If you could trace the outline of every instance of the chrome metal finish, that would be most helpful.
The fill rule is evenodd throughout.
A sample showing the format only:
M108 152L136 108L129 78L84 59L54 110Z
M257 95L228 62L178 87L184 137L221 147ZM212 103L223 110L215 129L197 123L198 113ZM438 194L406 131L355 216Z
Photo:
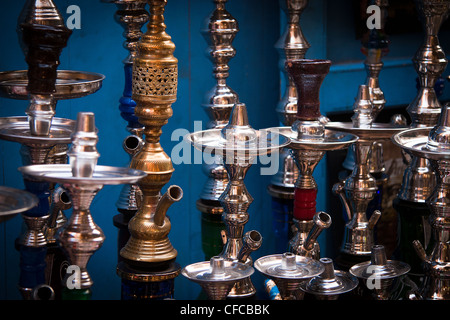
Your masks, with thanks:
M446 56L441 47L439 42L438 33L443 22L447 19L450 6L450 1L446 0L442 1L431 1L415 0L416 8L424 30L425 36L422 44L414 56L412 60L419 77L420 88L415 98L406 109L412 119L411 128L434 126L437 124L438 118L442 107L436 95L434 87L437 80L445 70L448 62ZM436 177L427 159L418 159L414 157L410 160L405 171L401 187L398 196L399 199L413 202L424 203L431 193L436 185Z
M422 44L416 53L412 60L419 77L420 83L420 88L416 97L407 108L412 120L411 127L432 126L436 125L441 109L441 105L438 100L434 89L434 85L445 69L447 65L447 59L439 43L438 33L443 22L447 19L450 6L450 1L446 0L434 0L430 1L420 0L415 0L416 8L423 26L425 36Z
M375 178L371 174L369 170L369 161L374 143L389 139L396 133L406 129L389 124L373 123L370 127L362 128L354 127L353 123L328 122L326 126L327 128L355 134L359 137L358 141L352 146L355 157L355 167L349 177L344 180L337 183L333 186L333 192L339 196L347 214L348 221L345 227L344 237L341 252L347 254L357 256L369 256L374 242L373 229L381 215L380 211L376 210L368 220L367 217L367 209L369 202L373 199L378 188Z
M229 261L220 256L214 256L208 261L195 263L187 266L181 271L181 274L190 280L199 284L206 293L210 300L225 300L230 291L236 283L238 281L250 277L254 272L254 268L241 262Z
M44 230L45 236L49 244L56 243L57 241L56 237L57 233L60 229L68 220L64 214L64 210L69 210L72 206L70 198L65 189L61 187L56 187L58 188L54 189L51 198L51 205L49 213L50 213L48 221Z
M420 289L420 299L433 300L449 300L450 296L447 289L449 284L449 265L450 263L448 255L449 250L448 246L449 230L448 219L450 215L449 206L449 200L450 190L449 183L450 161L450 145L448 137L448 129L450 126L450 105L445 105L441 112L438 125L426 128L414 128L399 133L392 138L392 141L408 153L416 157L425 158L429 160L437 177L437 185L427 199L426 202L430 210L429 222L433 232L433 238L432 245L426 253L422 243L418 240L413 241L413 245L418 255L423 260L425 278Z
M221 129L211 129L192 133L184 138L196 148L206 153L222 157L230 181L219 200L224 210L222 218L226 226L226 243L220 256L228 260L237 261L245 257L247 250L243 244L245 240L251 240L257 244L253 250L260 246L262 238L258 231L247 233L249 237L243 237L244 226L248 222L249 216L247 211L253 199L245 187L244 180L247 172L257 156L269 154L278 150L289 143L289 139L275 132L268 130L255 130L249 124L246 106L242 102L234 105L228 124ZM252 296L257 292L248 277L245 284L238 283L230 292L229 297L240 298ZM251 263L250 258L246 258L247 262Z
M37 197L33 194L29 192L14 188L4 186L0 186L0 224L12 218L16 215L32 208L37 205L38 201Z
M320 260L320 248L317 239L324 229L328 229L332 221L331 216L326 213L321 211L315 214L312 220L303 220L293 219L294 224L297 230L294 236L289 243L289 251L299 255L312 258L316 260Z
M374 291L373 295L378 300L390 300L390 294L396 280L400 277L408 273L410 269L409 265L401 261L387 260L384 246L380 245L374 245L371 250L371 256L369 261L357 264L350 268L349 272L360 280L369 289Z
M57 183L69 193L73 209L72 214L67 224L61 228L58 238L60 244L66 252L71 264L79 266L81 273L79 285L83 289L90 288L93 283L87 270L87 264L91 255L101 247L105 238L102 230L95 223L90 212L91 202L104 185L110 185L126 183L135 183L146 175L143 171L131 169L96 165L98 155L95 145L97 140L93 114L79 112L77 119L76 130L73 135L72 149L69 153L74 161L69 164L46 164L25 166L18 169L25 178ZM79 139L85 139L86 144L81 143Z
M329 258L322 258L318 261L324 266L324 271L319 275L308 281L301 283L300 288L302 290L306 293L313 295L319 300L337 300L341 294L347 293L353 290L357 287L359 282L357 278L348 272L334 269L333 260Z
M205 21L202 29L202 33L209 46L207 52L209 58L213 64L213 76L216 81L215 85L208 91L204 98L202 106L210 118L208 125L208 129L221 129L227 124L234 104L239 102L238 94L232 89L228 85L226 81L229 76L229 61L235 56L236 51L232 44L235 37L239 30L238 22L225 8L227 0L214 0L215 8L208 18ZM200 194L200 200L213 201L217 202L217 206L220 207L219 200L220 195L224 192L228 182L228 176L221 157L216 155L212 164L203 164L203 171L208 178Z
M323 265L318 261L311 258L296 255L293 253L287 252L282 254L278 254L261 257L254 262L254 268L270 279L272 279L276 284L283 300L298 300L296 295L300 288L301 283L318 275L324 271Z

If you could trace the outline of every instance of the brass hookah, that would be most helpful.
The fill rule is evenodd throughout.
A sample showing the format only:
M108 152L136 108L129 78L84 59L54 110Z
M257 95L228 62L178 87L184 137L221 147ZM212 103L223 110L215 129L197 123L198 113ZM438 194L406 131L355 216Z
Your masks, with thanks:
M173 113L171 106L176 100L178 77L178 61L173 54L175 46L167 32L164 22L164 11L167 0L149 0L149 20L146 31L138 42L133 65L132 99L136 102L135 113L139 122L144 126L143 130L144 144L140 151L135 154L131 160L130 167L144 172L148 175L138 182L138 186L142 193L142 200L136 213L130 220L128 224L130 236L126 244L120 251L121 260L117 267L117 273L122 279L122 300L157 299L174 298L174 279L180 274L181 268L175 260L178 253L171 243L168 237L171 227L170 220L166 213L173 203L181 200L183 193L181 188L175 185L170 186L162 196L161 189L169 182L174 170L171 159L165 152L159 142L162 132L161 128L166 124Z
M437 183L430 195L425 201L430 210L429 223L432 229L432 239L430 248L425 248L420 238L413 240L412 244L418 256L422 261L421 266L423 270L424 277L415 293L411 294L410 299L437 300L449 300L450 296L448 290L450 284L449 280L448 233L448 221L449 211L448 207L449 189L449 172L450 146L448 133L450 124L450 107L447 103L443 108L437 125L433 127L412 128L397 134L392 138L393 142L404 150L409 154L413 156L424 158L429 160L436 175L437 179Z
M205 95L202 106L209 117L208 129L219 129L224 127L228 122L233 107L239 100L237 93L227 85L229 74L229 62L235 55L237 50L231 45L239 29L238 22L225 8L227 0L214 0L215 9L205 21L202 29L202 33L209 46L207 51L209 59L213 62L213 75L216 81L215 85ZM224 245L221 233L225 227L222 221L223 208L220 203L219 198L224 191L228 183L228 175L220 157L215 157L213 164L203 164L203 170L208 178L196 203L197 209L201 212L202 244L203 250L207 259L220 253Z
M145 8L147 4L147 0L103 0L104 2L116 4L117 10L114 16L115 20L123 27L124 31L123 35L125 39L123 46L128 52L127 57L123 60L124 68L125 84L122 97L119 100L119 108L121 116L127 123L126 130L129 134L124 140L122 145L125 152L129 155L130 159L142 148L143 142L142 135L143 131L143 127L139 122L134 112L136 103L132 98L132 74L133 62L136 56L137 44L142 35L142 26L148 22L148 13ZM113 217L113 223L118 229L118 260L121 260L120 251L129 239L128 222L138 210L142 195L141 191L137 185L124 185L117 200L116 205L119 213Z
M285 66L286 59L304 59L307 51L311 47L303 33L300 23L301 14L307 6L308 0L280 0L279 3L287 18L287 23L285 31L275 45L279 52L280 57L279 62L279 67L283 74L285 86L284 93L277 105L276 110L279 120L282 126L291 126L296 119L297 109L297 90L294 82L287 72ZM289 149L285 148L280 151L280 170L274 175L268 188L268 192L272 198L272 206L275 232L277 237L277 246L284 251L288 242L292 237L292 217L293 205L295 182L298 177L298 170L293 157Z
M245 103L236 103L233 108L228 124L221 129L210 129L192 133L185 138L197 149L214 156L221 156L229 177L229 181L225 190L219 199L223 209L222 219L227 228L224 234L226 244L219 256L223 257L227 261L240 262L250 266L254 263L249 254L261 247L262 237L258 231L254 230L249 231L244 234L244 228L249 219L248 209L253 200L245 186L244 181L246 174L258 156L268 155L289 144L289 139L272 130L255 130L250 126ZM252 298L257 293L250 276L237 282L229 292L227 298L234 299Z
M412 241L419 240L427 251L432 249L432 229L429 223L430 209L426 202L436 186L437 176L430 163L429 159L408 153L404 153L407 166L404 172L402 184L396 199L394 199L393 206L398 213L399 232L398 237L398 244L394 254L397 258L410 264L412 269L408 276L419 286L423 275L422 262L412 246ZM437 125L442 106L437 97L435 89L436 82L447 67L447 58L440 45L438 35L441 25L448 17L450 1L424 1L418 0L414 2L424 31L423 44L419 47L412 60L419 78L419 89L416 96L406 109L411 119L410 128L432 127Z
M21 46L26 58L28 70L5 71L0 73L0 96L20 100L30 100L25 116L0 118L0 139L21 143L22 164L54 164L67 162L67 152L71 134L74 128L75 121L55 117L57 100L80 98L93 93L100 89L104 76L96 73L66 70L58 70L60 53L66 45L71 32L66 26L57 8L51 0L39 1L30 0L25 3L19 18L17 30ZM62 204L58 199L66 194L55 188L55 184L36 180L32 178L25 178L25 189L39 197L39 205L26 212L21 212L27 228L16 242L16 247L21 253L21 273L19 281L19 289L24 299L32 299L34 295L33 291L36 287L42 289L46 286L58 299L60 283L59 264L65 259L55 241L55 234L66 221L63 210L70 207L70 203Z

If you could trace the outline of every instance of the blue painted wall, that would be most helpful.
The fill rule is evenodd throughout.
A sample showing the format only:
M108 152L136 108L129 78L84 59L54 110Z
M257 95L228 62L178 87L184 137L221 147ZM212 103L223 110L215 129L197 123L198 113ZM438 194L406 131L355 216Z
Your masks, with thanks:
M75 119L79 111L91 111L95 113L99 136L98 148L101 155L99 165L126 166L129 160L122 148L122 141L127 135L125 122L120 116L117 104L123 89L123 60L127 54L123 46L122 28L114 21L115 5L90 0L55 0L56 4L66 18L66 7L75 4L81 8L81 30L73 30L68 47L63 50L60 69L79 70L102 73L106 78L100 91L88 97L57 103L57 117ZM251 125L258 129L279 125L274 108L285 87L278 68L278 54L274 46L285 26L285 17L275 0L254 0L240 1L230 0L226 8L239 22L240 30L234 42L237 53L230 63L229 85L239 94L241 101L247 104ZM175 55L179 60L178 100L173 105L174 115L163 129L161 144L168 154L180 142L181 138L172 139L172 133L177 129L194 130L194 121L202 121L204 129L208 119L201 106L204 94L213 86L212 65L205 53L207 46L200 32L203 21L215 7L211 0L169 0L165 12L167 30L176 46ZM334 63L329 76L325 79L321 92L322 113L350 110L359 84L364 82L365 74L359 41L353 36L349 9L343 1L314 0L310 2L301 19L302 27L311 47L307 54L307 58L330 58ZM178 164L170 183L183 187L184 197L180 202L173 205L169 212L173 227L169 237L179 253L177 260L182 266L204 260L204 255L201 248L200 214L194 206L205 180L200 164ZM94 219L104 232L106 239L101 249L93 255L87 267L94 281L93 299L120 299L120 279L115 272L117 260L116 251L117 230L112 223L112 217L117 214L115 204L121 187L105 186L96 197L91 208ZM415 96L415 72L410 60L422 41L422 34L392 37L391 52L379 78L389 106L409 103ZM249 210L250 218L245 230L257 229L263 236L263 247L252 255L254 259L274 253L273 232L271 222L270 198L265 190L271 177L260 175L259 165L253 165L246 178L247 188L255 199ZM20 299L17 288L19 255L14 248L14 241L21 232L22 222L20 215L0 226L0 299ZM1 3L0 18L0 37L1 49L0 70L14 70L27 68L17 40L16 21L24 1ZM0 140L0 184L23 189L22 177L17 169L21 164L18 144ZM0 117L23 115L28 102L0 99ZM200 289L181 276L176 279L176 299L195 299ZM323 161L314 174L320 187L318 210L328 210L325 189L327 171ZM445 46L449 35L443 34L442 41L445 52L450 52Z

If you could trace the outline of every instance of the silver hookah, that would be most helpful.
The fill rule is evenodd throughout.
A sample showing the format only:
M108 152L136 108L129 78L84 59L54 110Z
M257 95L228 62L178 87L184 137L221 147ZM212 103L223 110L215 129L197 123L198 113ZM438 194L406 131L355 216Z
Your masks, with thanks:
M253 200L245 186L244 181L247 172L258 156L271 154L289 143L289 139L269 130L255 130L249 124L246 106L242 103L236 103L233 108L228 125L220 129L212 129L191 133L186 138L195 148L211 155L221 156L229 177L229 183L219 199L223 209L222 219L226 227L224 250L218 255L229 261L237 261L249 265L253 264L250 254L261 246L262 240L261 234L255 230L248 231L244 235L244 228L249 219L248 209ZM228 298L246 298L254 296L256 291L249 277L248 277L237 282L228 294Z
M254 268L244 263L236 261L229 261L220 256L214 256L208 261L200 262L188 265L181 272L181 274L190 280L200 285L207 295L209 300L225 300L233 286L239 281L250 277L254 272Z
M284 76L285 86L284 93L276 108L277 115L282 126L290 126L294 123L297 112L297 90L292 80L289 76L285 68L285 63L287 59L304 59L307 51L311 47L303 33L300 24L300 18L302 13L306 7L308 2L307 0L279 0L280 5L287 17L287 23L285 31L275 45L279 52L280 57L279 62L279 67ZM276 187L293 188L298 175L298 169L289 150L285 148L280 151L280 161L281 167L271 180L271 186L269 186L269 193L276 197L280 197L281 190L277 190Z
M59 232L57 240L67 255L71 264L80 268L79 277L69 277L72 282L64 284L69 290L72 285L75 289L88 290L92 287L93 282L87 270L87 265L90 258L102 245L105 239L105 235L101 229L94 221L90 211L91 202L104 185L111 185L127 183L135 183L147 174L138 170L97 165L99 154L96 148L98 138L96 131L94 114L90 112L80 112L77 117L76 128L71 137L73 143L68 153L69 159L69 164L48 164L24 166L19 168L24 177L29 177L37 180L53 182L58 184L66 190L70 196L73 208L72 216Z
M375 123L373 117L373 105L371 101L367 85L360 85L357 98L354 105L354 114L351 122L330 122L326 124L327 128L355 134L359 137L358 141L352 146L355 157L355 166L351 174L346 178L333 186L333 192L339 196L347 215L347 222L345 226L344 237L341 248L341 253L335 261L343 270L347 270L352 265L358 262L364 261L370 256L372 247L374 243L374 229L381 215L381 210L375 210L368 219L367 212L368 205L374 198L378 189L377 181L370 172L370 159L374 144L383 141L389 140L394 134L406 128L393 124Z
M415 0L416 7L426 33L423 43L416 53L412 60L419 77L420 88L415 98L406 109L411 118L411 128L423 127L436 125L442 107L436 95L434 85L445 69L447 65L447 59L439 43L438 34L441 24L447 19L450 3L450 1L429 1ZM403 200L423 203L432 191L436 183L436 178L429 165L428 160L421 158L414 157L409 160L408 166L405 171L401 188L399 192L398 197Z
M370 260L365 262L360 263L353 266L349 269L350 274L356 277L360 280L361 285L364 289L368 289L374 299L379 300L388 300L392 299L391 293L394 289L401 277L407 274L410 270L410 266L404 262L393 260L389 260L387 259L384 246L380 245L374 245L371 250Z
M56 105L59 100L80 98L100 90L104 76L96 73L66 70L58 70L60 50L64 47L70 32L64 25L64 21L57 8L51 0L40 1L28 0L25 5L19 17L17 30L21 46L29 66L28 70L20 70L0 72L0 95L5 98L29 101L25 116L8 117L0 119L0 139L20 143L23 165L35 164L65 163L67 159L67 152L71 134L74 128L75 121L55 117ZM53 242L54 234L66 219L62 212L54 202L53 193L57 192L54 184L50 184L48 189L50 210L35 217L30 217L23 213L26 229L19 239L18 244L30 248L40 249L45 247ZM47 33L45 38L32 38L31 33L41 33L51 30L52 37L58 29L58 42L54 39L51 45L45 42L52 38ZM18 286L25 300L31 298L33 288L26 288ZM50 61L41 61L36 57L45 58ZM51 267L48 260L46 273Z
M235 37L239 30L239 26L237 20L227 11L225 7L227 0L214 0L215 8L208 18L205 21L201 32L205 39L208 45L207 55L213 64L213 76L216 82L214 86L206 93L202 105L210 120L207 126L208 129L220 129L227 125L233 106L239 102L238 94L228 86L227 79L229 76L229 61L235 56L236 51L232 44ZM211 164L203 164L203 170L207 177L207 180L200 194L200 198L197 202L197 208L202 212L214 214L222 214L223 210L220 204L219 199L222 194L225 190L228 183L228 177L226 169L222 162L222 157L216 156Z
M450 149L450 141L448 132L450 127L450 105L444 105L437 125L433 127L412 128L399 133L392 138L393 142L412 156L421 157L429 160L437 178L437 184L427 199L426 203L430 210L429 223L432 229L432 245L426 250L420 239L414 240L412 244L422 262L424 277L417 294L410 299L439 300L450 300L448 289L450 282L449 268L450 262L448 255L449 246L448 239L450 229L448 223L450 214L448 201L449 195Z
M337 300L341 295L346 294L357 288L359 282L357 278L348 272L334 269L333 260L329 258L320 258L319 262L323 265L324 269L322 273L308 281L305 281L300 284L300 289L306 293L313 296L318 300Z
M366 76L365 85L367 86L369 99L372 104L372 109L371 113L366 115L371 117L371 121L375 121L379 114L384 109L386 102L384 93L379 84L379 75L384 65L382 58L387 54L387 50L383 46L379 44L375 48L371 42L371 35L375 34L378 41L381 41L380 36L380 30L374 29L369 31L367 49L363 43L362 50L366 57L364 64L366 72ZM381 189L387 182L388 178L383 157L383 147L382 143L375 143L369 160L370 170L370 174L377 175L376 179L378 185ZM381 12L381 30L384 30L386 21L387 9L389 5L388 0L374 0L370 2L379 7ZM353 148L349 148L345 159L343 165L345 169L352 171L354 167L355 163Z

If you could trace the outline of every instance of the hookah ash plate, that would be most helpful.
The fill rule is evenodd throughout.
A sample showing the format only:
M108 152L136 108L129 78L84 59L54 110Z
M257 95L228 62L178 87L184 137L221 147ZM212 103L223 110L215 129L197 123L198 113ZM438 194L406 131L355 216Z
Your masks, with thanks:
M195 132L184 137L198 150L216 155L249 158L261 155L269 154L289 144L290 139L274 130L270 129L255 130L249 125L246 106L242 103L236 103L233 108L229 123L223 129L212 129Z
M259 258L254 263L254 267L260 272L270 278L277 279L295 280L312 278L318 275L324 271L323 265L318 261L307 257L296 255L289 252L282 254L275 254Z
M80 71L62 70L58 70L57 73L56 84L55 82L56 92L52 94L55 100L60 100L80 98L94 93L100 89L105 76L98 73ZM21 100L27 100L29 97L29 93L27 89L28 83L28 79L27 70L19 70L17 71L8 71L0 72L0 96L5 98Z
M36 206L38 202L38 198L33 194L29 192L14 188L4 186L0 186L0 223L4 222L12 218L17 214L28 210Z

